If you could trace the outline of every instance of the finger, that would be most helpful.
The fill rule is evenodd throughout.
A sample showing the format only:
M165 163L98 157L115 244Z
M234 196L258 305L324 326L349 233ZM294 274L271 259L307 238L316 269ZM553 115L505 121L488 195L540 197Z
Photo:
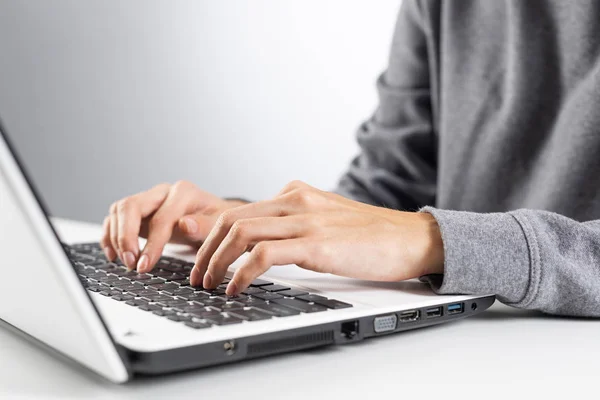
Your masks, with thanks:
M122 255L118 246L118 221L116 211L116 202L110 208L110 213L109 217L110 221L110 234L109 234L111 245L120 259Z
M168 185L159 185L145 192L134 195L118 202L116 208L118 224L118 236L117 240L125 265L131 270L135 268L139 252L139 237L142 220L157 210L160 206L166 197L169 189Z
M203 287L208 288L214 288L220 284L225 276L228 268L233 262L251 246L263 241L297 238L304 235L310 231L308 224L309 219L304 216L274 217L256 218L239 220L234 223L224 239L220 244L210 260L203 281Z
M176 190L171 190L161 207L157 210L148 223L149 230L146 244L139 259L137 266L138 272L147 272L151 270L162 254L164 247L169 241L177 224L178 220L192 209L193 196L186 195Z
M102 231L103 230L102 236L100 241L100 245L103 250L106 257L108 261L112 261L116 258L116 253L111 243L110 236L110 217L108 216L104 218Z
M238 295L250 285L252 281L268 270L271 266L278 265L296 264L306 269L317 271L316 265L318 265L315 255L319 242L313 239L300 238L302 239L295 239L272 241L261 242L256 245L245 262L234 274L226 290L226 294L230 296Z
M180 233L176 239L177 242L192 244L198 243L204 240L208 236L218 217L214 215L207 215L201 212L199 213L187 215L178 221L178 233Z
M303 182L299 180L294 180L285 185L283 189L279 192L277 196L279 196L301 189L314 189L314 188L304 182Z
M229 231L234 222L239 219L256 217L261 216L278 216L282 215L281 202L280 198L261 202L253 203L227 210L219 216L213 228L208 235L197 253L195 265L190 276L190 284L193 286L201 286L210 260L212 256Z

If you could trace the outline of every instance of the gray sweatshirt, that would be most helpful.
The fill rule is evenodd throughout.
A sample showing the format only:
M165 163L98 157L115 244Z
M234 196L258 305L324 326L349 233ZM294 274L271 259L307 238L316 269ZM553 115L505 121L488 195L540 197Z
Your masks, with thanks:
M501 301L512 306L565 315L600 316L600 1L472 0L450 1L426 1L404 0L396 27L388 68L377 81L380 103L373 116L358 129L357 138L362 150L341 180L336 192L363 202L403 210L430 212L440 225L445 251L444 275L428 277L437 293L496 294Z

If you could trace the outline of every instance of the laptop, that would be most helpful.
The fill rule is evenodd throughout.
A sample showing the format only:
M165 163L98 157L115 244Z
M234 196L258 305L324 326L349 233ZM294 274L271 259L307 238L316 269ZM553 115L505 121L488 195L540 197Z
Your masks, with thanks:
M79 364L116 383L123 383L138 375L161 374L240 361L321 346L351 344L367 339L458 320L484 311L494 303L494 296L435 295L426 283L415 280L392 283L361 281L303 270L295 266L275 266L255 281L243 294L234 298L227 297L222 286L214 290L190 287L188 278L193 264L193 253L173 257L166 252L150 275L127 271L121 263L107 261L97 243L62 243L41 201L0 124L0 248L4 284L0 293L0 323L4 326L63 358ZM243 256L230 267L229 278L242 260ZM29 284L35 281L35 291Z

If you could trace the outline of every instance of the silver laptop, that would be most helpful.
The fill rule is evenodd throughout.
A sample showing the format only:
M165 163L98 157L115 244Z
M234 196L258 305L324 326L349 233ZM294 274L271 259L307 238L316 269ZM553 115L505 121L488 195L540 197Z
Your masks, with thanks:
M227 297L221 287L211 291L190 287L188 277L194 258L164 256L150 274L128 273L122 264L107 262L96 243L62 244L0 123L0 255L2 262L3 284L0 293L0 320L3 325L59 355L82 365L114 382L122 383L139 374L160 374L239 361L320 346L350 344L367 339L456 320L482 312L493 304L495 296L436 296L425 283L414 281L391 283L360 281L311 272L292 266L274 267L259 279L243 294L234 298ZM239 260L230 267L230 273L235 270Z

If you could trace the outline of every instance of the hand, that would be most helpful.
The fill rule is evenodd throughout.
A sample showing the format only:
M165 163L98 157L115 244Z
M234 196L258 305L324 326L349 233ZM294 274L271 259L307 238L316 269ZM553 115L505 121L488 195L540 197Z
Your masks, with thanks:
M239 201L228 201L203 191L188 182L182 181L174 184L161 184L147 191L123 199L112 204L108 216L104 219L103 234L100 242L108 260L112 261L118 256L130 270L136 268L141 273L150 271L161 256L164 246L169 242L199 246L206 237L223 211L246 203ZM147 242L140 255L138 236L147 237Z
M274 199L241 206L225 211L220 217L198 252L190 280L192 285L214 288L221 283L228 268L242 253L250 249L249 256L235 273L226 290L227 295L238 295L257 277L274 265L296 264L305 269L360 279L383 281L399 281L427 274L443 272L443 247L439 228L434 218L426 213L402 212L359 203L335 194L321 191L300 182L292 182Z

